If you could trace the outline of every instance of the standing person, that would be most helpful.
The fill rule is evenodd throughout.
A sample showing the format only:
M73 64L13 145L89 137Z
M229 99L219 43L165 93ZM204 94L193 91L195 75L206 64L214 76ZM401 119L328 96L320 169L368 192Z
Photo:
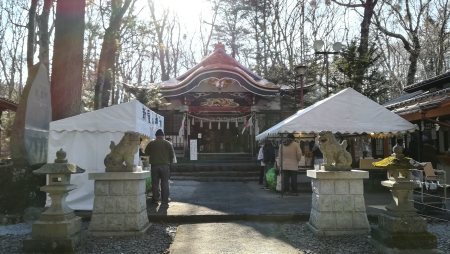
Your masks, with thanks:
M150 142L147 146L145 150L145 154L149 156L149 161L151 165L152 189L152 203L157 203L159 195L158 192L159 186L161 183L161 206L168 206L169 198L169 188L170 166L174 159L174 150L172 144L168 141L164 139L164 133L160 128L155 132L156 139Z
M282 165L282 172L283 178L282 191L286 192L290 190L294 193L297 193L297 176L298 166L302 156L302 152L300 147L298 143L294 141L295 137L292 133L287 135L287 139L281 146L279 150L278 156L279 160L282 160L281 167Z
M265 164L263 160L264 158L263 150L264 146L262 143L258 152L257 161L260 167L259 182L260 186L261 185L263 184L264 174Z
M264 183L264 187L268 189L269 186L268 185L266 178L266 174L269 169L272 168L275 162L275 149L271 141L267 139L266 138L263 148L263 161L265 165L264 172L264 179L263 177Z

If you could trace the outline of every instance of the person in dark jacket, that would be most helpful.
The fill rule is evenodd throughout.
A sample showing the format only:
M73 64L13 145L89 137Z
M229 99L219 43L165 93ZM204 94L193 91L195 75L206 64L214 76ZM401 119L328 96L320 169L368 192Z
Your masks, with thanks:
M164 139L164 133L160 128L155 132L156 139L150 142L147 146L145 150L145 154L149 157L149 162L151 165L152 189L152 203L158 203L159 192L158 191L160 183L161 185L161 206L168 206L169 198L169 188L170 166L174 159L174 150L172 144L168 141Z
M264 185L267 189L268 187L268 185L266 179L266 174L268 170L274 166L275 160L275 148L270 140L266 139L263 148L263 161L265 165L264 176Z

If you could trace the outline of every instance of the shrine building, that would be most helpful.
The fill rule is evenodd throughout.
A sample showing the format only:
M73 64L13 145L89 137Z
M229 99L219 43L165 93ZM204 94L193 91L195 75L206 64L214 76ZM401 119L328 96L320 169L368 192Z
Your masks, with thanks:
M450 71L442 74L411 85L405 88L402 95L388 102L384 105L386 108L399 115L418 126L418 131L412 135L406 137L405 144L410 156L417 160L424 161L438 162L450 165L450 94Z
M177 153L177 157L189 160L197 160L220 159L225 160L242 156L254 157L257 152L255 141L255 136L261 132L282 120L280 96L280 87L268 81L249 70L227 54L223 44L217 44L214 51L195 66L178 77L163 82L159 84L161 94L167 100L167 104L158 108L158 113L164 116L166 138L170 138Z

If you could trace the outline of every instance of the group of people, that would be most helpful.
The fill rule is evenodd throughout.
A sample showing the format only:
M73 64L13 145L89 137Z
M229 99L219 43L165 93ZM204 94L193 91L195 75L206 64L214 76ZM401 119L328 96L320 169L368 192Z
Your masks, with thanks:
M282 181L282 192L291 192L295 194L298 192L297 177L298 168L302 157L302 150L299 144L295 141L295 137L291 132L278 149L276 153L276 149L271 140L266 139L264 143L260 148L257 159L261 164L259 179L259 184L264 185L264 188L268 188L266 178L266 174L269 169L275 166L279 169L281 169ZM311 149L314 157L315 168L317 169L319 165L323 163L323 156L317 144L314 144Z
M261 167L259 179L259 183L268 189L268 184L265 176L268 170L276 165L277 169L281 167L282 183L282 192L288 192L297 193L297 176L298 166L302 156L302 152L299 143L295 142L295 138L293 134L288 134L286 139L280 146L277 153L275 145L271 141L267 139L260 149L257 158L261 163ZM158 203L160 195L161 197L161 206L168 206L169 200L169 182L171 165L175 159L174 149L171 142L164 139L164 134L163 130L159 129L155 132L156 139L151 141L146 147L143 155L149 157L149 163L151 166L152 188L152 203ZM322 156L319 147L315 144L312 149L315 159L315 164L322 164Z

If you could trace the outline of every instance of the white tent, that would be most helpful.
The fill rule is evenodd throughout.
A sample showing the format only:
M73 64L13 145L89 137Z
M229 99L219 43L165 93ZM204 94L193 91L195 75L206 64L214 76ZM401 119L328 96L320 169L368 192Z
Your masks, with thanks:
M47 163L53 163L56 157L56 153L61 147L67 154L67 158L70 163L73 163L86 170L84 174L75 174L71 176L71 183L77 185L77 189L70 192L66 200L68 204L72 209L81 210L92 210L93 206L93 195L94 185L93 181L88 180L88 173L105 171L105 167L103 162L105 157L110 151L110 142L113 141L117 144L126 131L136 132L154 139L154 134L157 129L164 129L164 118L149 109L141 103L135 100L133 101L108 107L56 121L50 123ZM136 153L134 161L135 165L140 164L138 153Z
M262 140L268 137L272 137L278 136L283 133L319 133L322 131L330 131L334 133L349 134L397 134L415 131L417 127L379 104L359 93L350 87L338 93L301 110L260 134L256 136L256 140Z

